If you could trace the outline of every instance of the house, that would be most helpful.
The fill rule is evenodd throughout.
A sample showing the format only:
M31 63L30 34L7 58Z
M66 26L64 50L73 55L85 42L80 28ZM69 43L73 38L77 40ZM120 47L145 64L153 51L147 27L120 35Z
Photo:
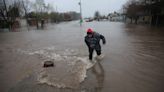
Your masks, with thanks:
M116 22L120 21L118 22L123 21L124 21L125 17L124 15L116 12L112 13L111 12L108 16L108 19L111 21L118 21Z
M138 23L141 23L153 25L164 25L164 1L162 0L144 0L146 1L142 2L142 5L144 5L144 9L139 16Z

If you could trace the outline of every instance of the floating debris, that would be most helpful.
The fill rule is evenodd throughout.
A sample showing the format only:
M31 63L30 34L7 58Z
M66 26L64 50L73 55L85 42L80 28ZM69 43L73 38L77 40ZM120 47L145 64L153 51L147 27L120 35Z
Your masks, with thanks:
M43 67L45 68L50 67L54 67L54 62L50 61L45 61Z

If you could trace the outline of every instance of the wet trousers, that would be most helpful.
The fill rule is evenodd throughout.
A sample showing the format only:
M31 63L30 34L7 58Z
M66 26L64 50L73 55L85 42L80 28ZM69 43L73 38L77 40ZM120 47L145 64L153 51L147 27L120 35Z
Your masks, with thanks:
M101 56L101 50L97 50L92 48L89 48L89 59L92 60L93 56L93 55L94 49L99 57L100 54Z

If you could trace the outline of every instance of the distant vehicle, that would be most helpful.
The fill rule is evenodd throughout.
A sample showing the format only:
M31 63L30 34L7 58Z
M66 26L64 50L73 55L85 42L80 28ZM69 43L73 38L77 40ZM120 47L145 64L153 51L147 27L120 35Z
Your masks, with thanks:
M85 22L92 22L94 20L90 18L89 18L85 20L87 21Z

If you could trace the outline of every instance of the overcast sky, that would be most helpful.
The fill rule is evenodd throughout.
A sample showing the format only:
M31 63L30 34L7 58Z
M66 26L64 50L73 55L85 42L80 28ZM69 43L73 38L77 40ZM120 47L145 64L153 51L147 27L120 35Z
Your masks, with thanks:
M126 3L127 0L82 0L80 1L82 1L82 13L83 17L92 17L94 15L95 11L99 11L101 13L99 14L105 15L109 14L108 13L120 10L123 4ZM48 0L44 0L46 3L50 3L54 8L56 10L60 12L75 11L79 12L80 11L78 3L80 0ZM32 0L34 1L36 0Z

